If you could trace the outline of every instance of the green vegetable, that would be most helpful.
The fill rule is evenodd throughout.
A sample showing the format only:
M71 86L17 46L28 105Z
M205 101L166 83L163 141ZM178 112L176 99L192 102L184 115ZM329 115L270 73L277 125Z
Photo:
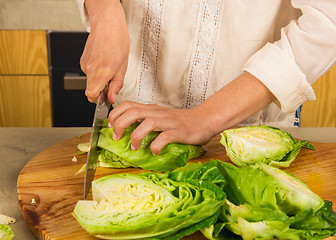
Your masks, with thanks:
M89 150L89 142L85 143L81 143L77 145L78 150L79 150L78 154L84 154L88 152Z
M323 239L336 233L336 215L331 206L331 202L324 201L297 178L277 168L261 163L250 166L236 167L228 163L218 163L218 167L222 175L226 179L222 189L227 195L226 203L222 208L222 212L217 222L213 225L202 230L203 234L209 239L235 239L239 236L243 239L249 240L256 239L284 239L288 240L311 239Z
M130 149L131 134L138 125L140 123L134 123L125 129L123 136L120 140L113 140L112 136L113 132L113 128L104 127L100 132L98 143L98 147L102 149L100 159L104 166L116 167L117 166L122 168L132 166L139 167L146 170L161 172L171 171L179 167L185 166L188 159L197 157L205 153L204 149L200 146L172 143L165 146L161 151L159 155L155 156L151 153L150 146L151 142L158 136L159 132L153 131L148 134L143 140L139 149L135 151Z
M11 229L10 226L4 224L0 224L0 239L3 240L12 240L10 239L14 238L14 234Z
M114 153L105 149L101 149L98 157L99 165L100 167L115 168L123 168L136 167L136 166L128 162Z
M144 172L139 175L131 174L122 174L107 176L93 182L93 201L78 201L73 214L85 230L92 234L104 239L165 239L176 240L200 230L207 239L244 239L248 240L257 239L267 239L302 240L306 239L319 240L335 234L336 230L336 214L332 208L332 202L324 201L297 178L277 168L261 163L249 166L237 167L229 163L212 160L204 164L198 163L190 163L171 172L161 173Z
M91 234L104 239L179 239L184 236L191 234L216 222L220 213L221 206L225 203L225 195L221 188L206 179L217 179L205 169L199 171L197 175L191 176L189 171L177 173L178 172L162 174L147 172L140 175L130 174L120 174L107 176L94 181L92 185L92 189L93 201L79 201L74 210L73 214L83 228ZM182 180L177 182L176 177Z
M294 176L287 173L277 168L271 167L267 165L263 164L258 164L257 168L267 175L271 177L275 180L277 188L277 193L276 195L278 204L281 209L289 215L293 215L307 210L311 210L315 212L323 206L324 202L319 196L310 190L308 186Z
M222 137L220 143L225 146L227 153L233 163L234 162L238 166L254 164L260 162L273 166L282 167L288 167L298 154L303 146L304 146L314 151L314 147L305 140L298 141L289 134L277 128L269 126L249 126L241 128L225 130L221 135Z

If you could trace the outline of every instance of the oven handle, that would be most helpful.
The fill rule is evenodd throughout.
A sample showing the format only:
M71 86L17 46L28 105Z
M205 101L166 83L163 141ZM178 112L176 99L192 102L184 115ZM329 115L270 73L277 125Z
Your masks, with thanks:
M87 77L85 76L83 76L78 73L65 73L64 78L64 89L67 90L85 90L86 88L86 81Z

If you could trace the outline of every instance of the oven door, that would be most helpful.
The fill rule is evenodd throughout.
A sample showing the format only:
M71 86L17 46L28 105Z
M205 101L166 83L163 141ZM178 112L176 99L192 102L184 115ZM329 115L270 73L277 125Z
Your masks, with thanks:
M88 35L86 32L77 32L49 31L47 34L49 54L50 81L52 104L52 122L54 127L91 127L95 108L95 104L89 102L85 96L86 76L81 70L80 65L80 58L84 48Z

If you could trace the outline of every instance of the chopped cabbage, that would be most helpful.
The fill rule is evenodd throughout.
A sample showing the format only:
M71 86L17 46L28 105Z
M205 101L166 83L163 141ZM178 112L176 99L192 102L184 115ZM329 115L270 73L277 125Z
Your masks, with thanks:
M4 224L7 225L11 223L15 223L16 221L16 219L12 217L7 216L2 214L0 214L0 224Z
M88 152L89 150L89 142L85 142L87 143L81 143L77 145L78 151L79 149L79 154L84 154Z
M0 224L0 239L3 240L12 240L10 239L14 238L14 234L10 227L10 226L4 224Z
M14 238L14 234L10 226L7 225L16 222L16 219L11 217L5 216L7 215L0 214L0 239L3 240L12 240L10 239Z

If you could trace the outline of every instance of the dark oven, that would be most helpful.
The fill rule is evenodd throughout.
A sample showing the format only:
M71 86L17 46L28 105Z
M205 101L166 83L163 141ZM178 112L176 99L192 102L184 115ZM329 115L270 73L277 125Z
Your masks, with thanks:
M89 103L85 95L86 75L81 71L80 64L80 58L88 36L88 32L78 32L48 31L47 35L49 56L49 66L52 108L52 122L54 127L90 127L92 124L93 116L95 108L95 104Z

